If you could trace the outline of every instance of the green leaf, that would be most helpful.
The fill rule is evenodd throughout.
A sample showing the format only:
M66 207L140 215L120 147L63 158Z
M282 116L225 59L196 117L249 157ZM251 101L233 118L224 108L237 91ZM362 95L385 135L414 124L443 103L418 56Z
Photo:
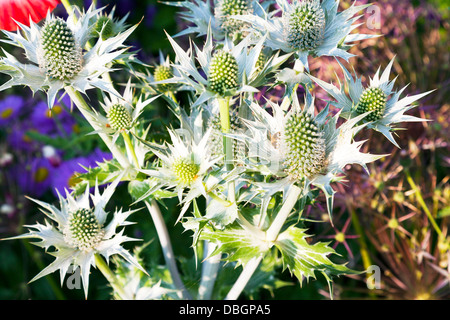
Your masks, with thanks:
M343 265L335 264L327 257L332 254L337 254L334 250L328 246L328 243L318 242L312 245L305 239L310 236L305 233L306 229L301 229L291 226L277 237L275 244L282 254L284 269L288 268L299 280L301 284L305 277L307 281L311 278L316 279L316 272L320 272L326 279L331 287L332 277L349 274L359 274L360 272L352 270Z
M215 229L209 224L204 225L200 234L200 240L206 240L218 245L211 256L221 253L228 255L223 259L229 262L237 262L237 266L247 264L253 257L258 257L265 254L272 246L264 241L264 234L261 230L259 234L257 230L251 230L244 228L237 222L236 222L223 229Z
M79 195L84 192L86 185L94 186L97 182L99 186L111 181L120 174L122 173L122 169L118 162L114 159L106 162L98 163L98 167L90 168L83 167L86 171L85 173L81 173L77 175L77 180L81 181L74 186L75 195Z

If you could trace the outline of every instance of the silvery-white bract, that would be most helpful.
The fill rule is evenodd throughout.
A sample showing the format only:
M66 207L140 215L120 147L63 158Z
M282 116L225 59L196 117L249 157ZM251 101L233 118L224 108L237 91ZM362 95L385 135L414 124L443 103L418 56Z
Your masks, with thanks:
M267 8L275 1L271 0L267 1L247 0L214 0L213 7L210 0L195 0L191 1L177 1L164 2L165 4L187 9L187 10L180 13L181 18L193 25L186 26L186 29L173 36L178 37L189 34L197 34L197 36L203 36L208 34L208 29L210 25L213 38L218 41L222 41L226 38L231 39L241 37L247 33L248 24L232 18L233 16L238 15L255 14L253 15L262 16Z
M60 209L52 205L38 200L30 199L44 208L40 210L55 223L46 220L44 225L38 223L34 225L28 225L29 233L6 239L6 240L36 238L42 240L33 244L43 248L47 251L51 248L56 249L48 253L57 258L30 281L34 281L60 269L61 285L70 266L79 267L86 298L88 293L90 267L96 265L94 256L100 253L108 262L111 255L119 255L145 273L145 271L136 260L121 244L125 242L138 240L123 235L124 228L117 232L116 228L132 224L126 220L135 210L123 212L121 210L114 212L112 219L107 223L108 213L105 208L120 181L120 177L109 185L101 195L98 185L95 185L95 193L91 196L89 185L86 186L86 191L80 196L76 198L66 190L66 199L59 194Z
M91 7L85 12L76 11L65 20L54 16L49 13L42 27L30 20L30 27L18 23L21 29L16 33L4 31L9 40L2 41L24 49L28 62L24 64L20 62L8 52L4 51L5 56L0 61L0 72L10 75L11 79L0 87L0 91L18 85L28 86L34 92L41 90L47 93L49 108L53 106L56 95L63 88L69 86L78 91L83 93L95 87L112 94L118 94L111 83L101 78L104 73L112 71L111 66L113 61L122 57L128 49L123 44L124 42L137 26L133 26L124 32L103 40L101 36L89 51L84 50L88 41L92 36L95 24L102 9L95 9Z
M256 45L252 45L249 36L236 45L230 41L225 41L222 47L219 49L214 45L210 28L203 50L199 49L195 44L188 51L184 51L170 36L168 36L176 55L177 63L173 65L178 71L180 76L158 83L180 83L190 87L195 91L198 96L191 107L195 107L215 98L232 97L244 93L254 93L258 92L257 87L264 84L267 76L277 70L279 66L289 58L290 54L279 56L277 53L272 56L261 66L260 63L260 56L263 48L264 38L261 39ZM197 61L201 65L199 70L197 66Z
M390 80L390 75L395 56L380 76L381 66L365 88L361 79L351 73L339 62L344 74L344 84L339 83L340 88L312 76L309 76L331 96L337 101L330 101L335 106L341 110L341 116L347 119L351 119L359 116L363 113L369 112L369 115L361 120L366 123L367 127L382 133L387 139L397 147L400 148L393 136L392 132L396 130L395 124L406 122L419 122L427 120L409 115L403 114L416 106L411 104L432 92L432 91L399 99L406 87L397 91L393 89L396 79Z
M136 98L133 93L133 88L130 78L124 90L123 95L114 95L110 94L109 95L104 94L104 102L100 103L106 114L105 116L93 110L95 114L93 118L103 130L99 131L94 131L98 133L101 132L112 136L114 143L120 134L132 130L139 122L139 118L145 107L158 98L160 96L156 96L143 101L142 96Z
M247 166L257 170L266 175L272 175L282 179L276 183L264 185L271 188L267 194L272 194L277 191L286 191L294 183L304 188L306 195L311 185L321 189L326 194L328 211L331 213L334 191L331 186L332 182L342 180L343 169L349 164L358 164L362 166L368 171L366 164L383 157L379 155L373 155L359 152L364 141L354 141L354 137L365 125L356 125L366 114L347 121L337 128L337 122L339 114L331 117L328 106L315 115L314 98L308 95L304 108L301 107L297 98L294 94L292 101L286 97L281 105L268 101L269 111L254 102L248 105L255 115L255 120L242 120L248 128L246 135L233 135L233 137L247 143L249 149Z
M201 114L195 117L196 127L192 127L186 122L185 127L190 126L189 130L181 128L176 130L168 129L168 132L171 138L171 143L165 143L164 145L152 144L148 144L149 149L159 158L160 165L156 164L148 169L143 169L140 171L155 179L155 183L149 192L153 193L162 188L169 190L173 190L178 196L179 200L185 203L180 215L180 218L188 208L191 200L201 195L206 195L205 182L208 173L213 166L220 160L221 156L215 156L211 154L210 138L212 129L203 131ZM189 190L183 200L183 192L187 189Z
M288 53L295 53L297 59L301 61L307 70L309 70L308 57L333 56L347 60L354 55L346 51L353 46L352 42L371 38L376 36L349 32L357 28L359 24L354 24L360 17L354 15L370 5L355 6L354 2L348 9L338 12L339 0L295 0L291 3L287 0L275 0L281 9L281 16L278 11L266 12L264 16L252 15L239 15L234 18L250 23L261 36L268 35L264 45L274 50L281 50Z

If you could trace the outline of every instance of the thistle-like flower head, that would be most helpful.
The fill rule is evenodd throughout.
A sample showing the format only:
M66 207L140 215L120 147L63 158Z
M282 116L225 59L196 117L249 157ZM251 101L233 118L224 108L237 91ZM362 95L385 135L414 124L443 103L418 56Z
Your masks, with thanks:
M153 190L156 191L162 188L173 190L177 194L180 201L183 201L183 191L189 190L185 198L191 199L192 195L196 195L205 194L204 180L207 178L210 171L219 160L221 156L214 156L211 152L211 128L204 131L204 127L201 112L195 117L194 128L190 123L185 123L182 128L175 130L167 129L171 139L171 143L166 143L162 145L156 144L149 144L149 148L158 158L160 161L150 168L140 171L156 179L157 183ZM189 204L188 202L181 212L184 213Z
M309 70L308 57L333 56L347 60L354 55L347 52L354 42L374 37L375 36L355 33L350 34L356 27L353 23L360 17L353 17L358 12L370 5L357 6L353 5L344 11L338 12L339 0L293 0L291 4L288 0L277 0L280 9L260 15L239 15L234 18L251 24L257 34L268 34L264 45L274 50L281 50L285 52L294 52L298 60L302 62L306 69Z
M314 98L307 94L305 106L301 107L295 94L292 101L287 96L280 105L268 101L269 111L255 103L249 103L250 108L255 115L255 121L243 120L249 130L245 135L235 135L234 138L247 142L249 151L247 166L256 167L263 173L281 178L284 182L275 185L285 188L294 183L298 184L307 190L312 185L322 189L327 197L327 204L329 212L331 212L334 191L331 187L331 183L342 179L341 175L345 166L349 164L359 164L367 170L366 164L380 158L381 156L366 154L359 151L363 142L354 142L354 135L366 125L357 125L366 114L361 115L337 127L337 121L340 115L330 116L328 106L315 115Z
M95 9L91 6L85 13L77 10L65 20L54 16L49 12L42 27L32 22L30 27L20 24L21 29L16 33L4 31L8 39L3 41L23 49L28 60L25 64L18 61L15 57L4 51L5 56L0 61L0 72L10 75L11 79L0 87L0 91L18 85L28 86L34 92L40 90L47 93L49 108L53 106L57 93L66 86L70 86L77 91L82 92L95 87L113 94L118 94L111 84L101 78L102 74L111 70L111 66L114 60L129 57L123 44L126 39L137 26L132 27L124 32L105 40L100 37L92 48L85 50L88 41L92 36L92 30L102 9Z
M80 267L82 280L86 297L88 292L90 267L95 264L94 255L101 254L108 262L111 255L119 255L134 266L145 272L134 257L120 245L124 242L137 240L123 235L124 230L116 231L118 227L125 226L131 223L125 220L136 210L124 212L121 210L114 212L113 218L107 223L108 213L105 208L120 181L120 177L109 185L101 194L98 185L95 186L95 193L91 196L89 185L86 186L86 191L79 197L75 197L67 191L65 199L58 192L60 208L38 200L31 199L43 208L45 215L54 222L52 223L46 220L44 225L38 223L34 225L27 226L29 233L7 239L19 239L36 238L41 240L33 244L47 249L51 247L56 249L50 253L57 258L30 281L34 281L60 269L61 284L70 266Z
M301 50L301 51L314 50L324 41L324 34L326 21L325 18L325 13L319 2L313 1L303 1L295 3L293 8L285 14L283 24L284 22L284 27L285 37L289 45L294 49Z
M424 119L404 114L407 111L415 107L414 102L427 95L433 91L406 97L399 99L406 87L399 90L394 90L395 79L390 80L390 74L395 58L393 58L380 76L381 66L366 87L363 85L362 80L355 75L353 75L340 63L341 68L344 74L344 84L339 84L340 88L316 78L312 76L308 76L336 100L330 103L342 110L341 115L343 118L350 119L357 117L362 114L368 114L362 121L370 128L383 134L390 142L399 147L393 136L392 132L396 130L395 124L403 122L416 122L425 121Z
M185 51L169 36L168 37L176 54L176 61L179 61L173 67L178 70L180 76L172 79L173 82L181 83L194 89L198 96L197 100L193 103L193 107L200 105L212 99L219 97L233 97L245 92L253 93L258 92L257 87L266 82L266 77L277 70L280 65L287 60L290 54L279 57L277 53L270 58L269 57L262 68L259 61L262 50L262 45L264 41L264 37L255 45L251 45L251 40L248 36L237 45L230 41L225 41L220 47L214 46L210 28L208 34L204 47L201 51L194 43L194 50L190 49ZM197 66L197 60L200 65L201 71Z
M186 9L179 14L182 18L190 23L191 25L174 37L195 33L199 36L207 35L209 27L215 40L222 41L226 38L239 40L247 34L248 23L235 19L233 16L254 14L259 16L264 14L264 10L268 8L274 1L270 0L266 0L262 2L255 0L214 0L212 5L210 0L191 0L193 1L168 2L164 2L165 4L180 7Z
M100 103L106 114L105 116L99 113L93 114L93 119L98 123L100 128L102 128L99 132L105 133L113 136L113 141L115 142L119 135L124 132L128 132L134 128L138 122L141 114L146 106L159 97L160 96L155 96L143 101L142 96L136 97L134 96L134 92L130 78L122 95L111 95L104 94L104 103Z

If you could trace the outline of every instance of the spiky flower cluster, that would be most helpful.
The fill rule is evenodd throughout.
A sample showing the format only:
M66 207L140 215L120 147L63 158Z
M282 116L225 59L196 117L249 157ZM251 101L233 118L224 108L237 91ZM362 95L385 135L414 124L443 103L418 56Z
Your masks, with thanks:
M170 79L173 77L173 72L171 68L171 67L164 65L159 65L155 68L154 73L154 77L155 81L162 81ZM158 84L157 87L161 92L166 92L171 91L174 89L175 85L170 83L165 84L165 83L161 84Z
M188 186L192 184L195 180L199 171L199 166L189 159L184 158L180 157L173 162L172 166L172 170L175 175L180 182L184 185Z
M243 15L252 13L250 5L249 0L219 0L217 5L215 9L215 16L220 23L221 27L225 32L228 36L232 37L236 33L242 31L246 24L243 22L229 17L236 15Z
M302 181L305 177L309 178L321 172L326 165L325 142L320 131L315 123L313 118L310 114L303 112L293 114L287 119L283 135L283 146L285 149L285 156L284 163L285 171L292 179Z
M47 76L61 80L71 79L81 71L82 67L82 52L75 40L74 34L65 21L59 18L47 20L41 31L41 38L40 40L42 53L43 53L39 62L41 68L46 72Z
M209 70L209 74L208 78L210 90L222 96L229 90L235 89L238 85L238 65L236 59L232 54L228 52L223 50L218 50L212 58Z
M387 100L386 94L384 93L382 89L374 87L370 87L365 90L362 94L356 110L357 113L362 114L367 112L371 112L366 118L367 120L372 121L376 121L383 118L385 111Z
M104 235L104 232L92 209L80 209L69 214L69 221L63 232L64 234L65 241L74 247L82 251L89 251L95 248L97 244L101 241Z
M287 43L293 48L300 50L313 50L321 44L324 38L324 32L326 23L324 10L321 7L319 2L305 1L297 3L292 12L288 13L284 19L284 25Z
M121 131L119 130L124 130L130 127L132 123L132 118L129 111L128 111L126 107L121 104L115 104L110 107L110 108L107 115L108 120L111 127L116 130Z

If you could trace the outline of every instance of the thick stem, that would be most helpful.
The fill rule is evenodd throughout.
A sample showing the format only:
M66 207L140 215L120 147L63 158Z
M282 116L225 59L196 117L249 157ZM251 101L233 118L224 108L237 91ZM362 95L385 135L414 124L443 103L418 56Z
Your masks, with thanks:
M95 254L95 263L97 267L102 273L111 285L116 293L123 299L127 299L127 296L124 290L123 291L123 286L119 283L116 276L109 267L105 261L99 254Z
M144 201L150 213L156 229L166 263L172 277L174 284L179 291L180 289L181 296L183 299L188 300L192 299L189 293L184 286L177 268L175 258L168 231L164 220L158 205L155 200L150 201L152 202Z
M134 147L130 138L130 136L127 132L123 132L122 135L124 139L124 141L129 153L131 154L131 157L133 161L133 165L137 168L135 169L140 169L139 163Z
M226 134L230 133L231 128L230 113L230 98L218 98L221 124L222 129L222 133ZM233 142L231 138L224 136L223 140L224 148L225 161L226 169L229 171L233 170L234 166ZM234 181L228 181L228 200L231 202L235 202L235 185Z
M274 220L269 228L266 233L266 241L272 242L276 240L280 231L287 219L295 205L302 191L298 186L292 185L289 191L286 199L282 207L276 216Z
M99 126L95 121L90 108L80 93L76 91L71 87L66 87L65 90L69 95L71 99L75 104L85 118L90 124L94 130L102 130ZM126 157L120 149L115 145L110 137L106 133L99 132L98 134L103 141L109 149L115 158L125 170L127 168L130 166L130 163Z
M288 192L287 197L282 207L278 213L276 217L269 228L266 232L266 241L270 242L274 242L277 238L283 226L302 192L302 190L296 186L292 185ZM226 297L227 300L233 300L237 299L244 288L256 270L261 261L263 257L261 255L260 257L256 257L249 261L245 266L241 274Z
M234 284L232 288L227 295L225 299L226 300L237 300L241 293L256 270L262 260L262 256L258 257L256 257L250 260L244 267L242 272L237 280Z
M202 275L198 295L198 299L203 300L209 300L211 299L221 260L221 255L219 254L206 259L202 264ZM205 258L209 256L216 248L216 244L209 242L204 242L205 250Z

